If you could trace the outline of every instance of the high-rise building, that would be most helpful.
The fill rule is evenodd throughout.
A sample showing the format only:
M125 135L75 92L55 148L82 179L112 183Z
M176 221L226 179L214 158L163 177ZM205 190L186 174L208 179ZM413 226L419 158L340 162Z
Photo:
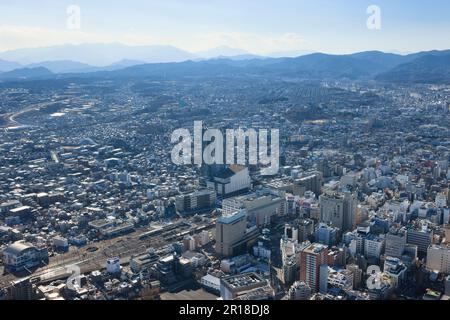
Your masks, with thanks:
M339 193L334 194L324 194L319 197L320 207L320 218L321 222L328 223L334 227L339 228L342 232L344 221L344 217L343 219L344 211L343 213L344 207L344 200Z
M285 285L289 285L293 284L296 279L298 274L298 270L297 261L295 258L295 256L291 256L283 261L283 281Z
M344 211L343 232L344 232L348 230L353 230L356 224L356 215L358 203L356 194L348 192L344 192Z
M338 236L339 230L336 228L334 228L323 223L320 223L318 227L315 232L315 242L326 245L327 246L332 246L337 244L338 240Z
M404 252L407 241L406 240L406 230L402 229L398 229L392 228L386 235L385 255L386 257L390 257L401 258Z
M11 284L7 289L7 295L6 295L8 300L33 300L37 298L37 291L35 286L32 282L30 276L13 282Z
M245 211L241 210L231 214L221 216L217 219L216 226L216 244L215 248L218 255L224 257L229 257L245 251L248 246L257 240L259 233L257 227L247 229L247 220Z
M290 239L294 241L298 241L299 240L298 233L298 229L293 226L286 224L285 226L284 237L288 239Z
M364 241L364 254L365 258L367 258L370 263L378 263L384 247L384 243L385 239L383 237L372 234L369 233L365 238Z
M356 220L357 200L356 195L346 192L343 193L339 192L324 194L319 197L320 205L320 218L321 222L329 223L331 226L339 228L341 232L345 232L349 230L352 230L355 225Z
M294 187L298 189L304 191L297 193L302 196L303 196L304 192L308 191L312 191L313 193L317 195L321 193L321 190L323 182L323 175L321 172L315 171L306 174L302 177L295 180Z
M450 246L444 245L430 245L427 251L427 268L430 270L435 271L446 274L450 274Z
M347 265L346 269L350 271L352 273L353 277L353 289L358 291L361 286L362 278L362 270L355 264L349 264L351 265Z
M319 292L320 287L320 267L327 264L327 256L328 252L327 247L321 244L314 243L305 248L300 254L300 280L304 282L309 285L313 293Z
M322 294L327 294L328 290L328 266L327 264L323 264L320 266L319 273L319 292Z
M298 224L298 240L299 242L303 242L308 240L310 236L314 234L314 221L311 219L301 219Z
M445 295L450 296L450 275L446 277L445 280Z
M400 259L391 257L387 257L384 263L384 265L383 272L389 276L391 277L393 287L396 289L403 285L405 283L406 279L406 275L407 267L402 263Z
M450 187L448 188L447 189L447 206L450 207Z
M445 192L441 192L443 193L438 193L435 198L435 204L438 208L442 208L447 207L447 193Z
M422 228L409 228L407 231L407 243L410 244L417 245L419 254L425 255L427 252L429 246L432 242L433 235L433 231L426 225L423 225Z

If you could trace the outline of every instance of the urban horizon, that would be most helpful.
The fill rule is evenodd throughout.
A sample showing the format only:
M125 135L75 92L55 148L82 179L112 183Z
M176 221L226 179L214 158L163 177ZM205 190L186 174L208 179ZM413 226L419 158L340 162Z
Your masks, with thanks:
M20 0L0 2L0 265L0 300L103 301L136 300L175 317L218 318L252 316L261 319L283 314L289 307L321 309L381 301L413 303L450 300L450 3L446 1L373 1L287 0L275 1L135 0L125 2L90 1Z

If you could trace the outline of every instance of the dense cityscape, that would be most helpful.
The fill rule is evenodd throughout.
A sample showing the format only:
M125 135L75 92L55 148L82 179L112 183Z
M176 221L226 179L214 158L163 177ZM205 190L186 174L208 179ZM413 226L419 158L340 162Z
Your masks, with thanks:
M119 301L131 301L145 308L142 315L152 317L160 310L165 318L188 319L246 317L273 318L276 314L305 316L307 306L314 306L312 316L327 311L334 316L393 316L383 308L392 302L400 313L419 311L421 302L450 300L450 2L446 0L433 1L349 0L208 1L152 0L105 1L15 0L0 3L0 304L12 301L62 301L76 305L73 315L91 315L80 305L107 303L106 310L125 317L142 314ZM53 302L44 315L67 316L70 307L57 314ZM35 316L41 312L21 306L14 313L27 309ZM436 309L423 307L427 318Z
M249 79L214 78L122 81L118 80L74 79L3 82L0 89L3 132L0 138L2 161L0 172L1 298L6 299L88 300L107 299L340 300L396 299L448 300L450 293L450 230L449 153L450 85L403 85L356 81L295 81L261 76ZM226 165L178 166L171 162L171 132L177 128L192 128L196 120L202 120L205 127L226 128L280 128L281 168L275 176L261 176L259 166Z

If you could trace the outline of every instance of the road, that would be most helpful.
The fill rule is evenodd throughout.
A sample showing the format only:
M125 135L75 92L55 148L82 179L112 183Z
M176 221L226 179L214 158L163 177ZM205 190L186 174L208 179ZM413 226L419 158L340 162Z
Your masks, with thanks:
M45 102L37 104L32 105L21 110L16 112L3 115L7 123L4 125L0 125L0 127L7 128L23 128L32 127L32 125L28 125L22 124L16 120L16 118L22 115L32 111L37 111L41 109L50 105L62 102L63 100L59 101L57 101Z

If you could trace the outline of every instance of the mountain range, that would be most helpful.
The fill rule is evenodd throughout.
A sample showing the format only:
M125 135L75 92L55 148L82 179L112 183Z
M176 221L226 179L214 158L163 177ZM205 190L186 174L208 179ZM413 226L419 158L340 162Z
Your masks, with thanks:
M259 75L300 78L305 79L355 79L374 80L386 82L424 83L450 83L450 50L421 52L405 55L372 51L343 55L335 55L320 53L313 53L291 58L274 58L257 56L240 49L222 47L192 54L170 46L146 46L132 47L119 44L105 44L95 45L87 44L75 46L61 46L49 48L23 49L0 53L0 76L0 80L19 79L75 77L104 77L108 78L127 77L148 77L152 78L205 76L210 77L245 75Z

